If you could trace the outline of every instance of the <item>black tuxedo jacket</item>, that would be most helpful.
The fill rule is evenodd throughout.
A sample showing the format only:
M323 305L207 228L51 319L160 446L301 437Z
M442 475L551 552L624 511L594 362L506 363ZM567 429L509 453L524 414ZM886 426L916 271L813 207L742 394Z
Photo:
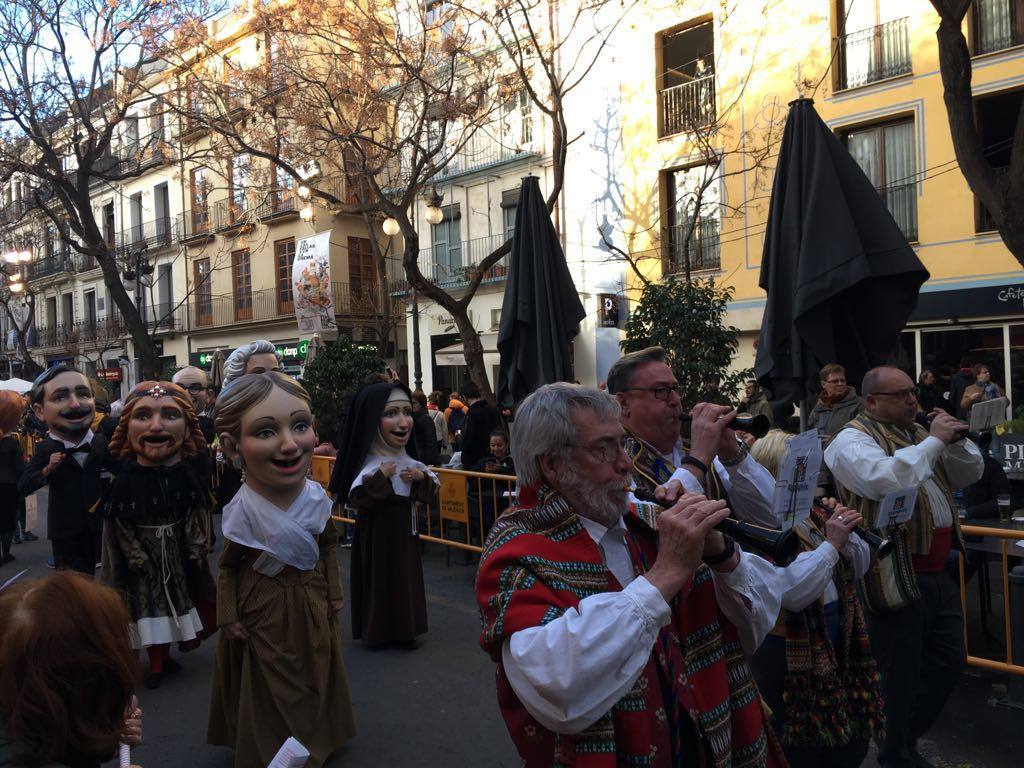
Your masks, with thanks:
M98 506L103 490L101 472L105 469L115 469L107 451L107 438L101 433L94 434L84 467L67 450L61 442L48 437L39 442L19 482L19 489L24 497L45 485L49 486L47 518L48 538L53 539L73 537L101 530L102 518ZM51 454L65 451L65 457L49 477L43 477L42 469L48 465Z

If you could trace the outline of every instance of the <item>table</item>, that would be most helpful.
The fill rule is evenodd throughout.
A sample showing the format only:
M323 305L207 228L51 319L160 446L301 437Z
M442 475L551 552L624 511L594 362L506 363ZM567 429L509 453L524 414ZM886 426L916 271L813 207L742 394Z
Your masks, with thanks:
M1001 559L1003 551L1003 542L1006 541L1007 569L1011 568L1010 557L1024 557L1024 548L1018 547L1016 541L999 536L988 536L964 533L965 545L968 552L975 552L980 555L977 569L979 589L979 600L982 617L982 629L986 640L990 642L996 640L989 627L988 620L992 612L991 581L989 571L989 556L994 555ZM987 528L1002 531L1019 531L1024 541L1024 519L1004 521L997 519L988 519L974 520L961 518L961 525L979 528ZM1024 518L1024 510L1015 510L1013 515ZM1010 621L1010 617L1006 616L1005 621Z

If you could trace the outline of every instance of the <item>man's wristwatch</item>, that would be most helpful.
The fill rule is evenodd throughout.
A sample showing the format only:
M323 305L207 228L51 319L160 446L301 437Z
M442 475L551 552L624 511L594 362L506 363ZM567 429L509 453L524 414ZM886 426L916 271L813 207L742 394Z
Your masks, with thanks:
M719 458L722 465L726 467L732 467L737 465L743 461L749 454L749 450L747 446L743 441L737 440L737 452L735 456L729 459Z
M732 558L736 551L735 542L733 538L727 534L722 534L725 544L724 549L718 554L710 556L705 556L703 560L705 564L712 566L726 562Z

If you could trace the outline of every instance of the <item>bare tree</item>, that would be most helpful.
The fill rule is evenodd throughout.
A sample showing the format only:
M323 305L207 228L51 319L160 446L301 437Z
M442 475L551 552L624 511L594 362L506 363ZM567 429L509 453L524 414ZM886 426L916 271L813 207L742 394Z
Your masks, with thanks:
M636 4L600 0L558 5L542 0L499 0L495 3L453 2L426 5L412 0L371 0L358 4L329 0L296 0L285 7L253 7L250 30L264 34L268 51L261 65L245 67L229 61L217 65L222 74L210 81L190 83L206 100L198 118L235 150L268 160L287 177L309 185L312 195L333 211L363 214L378 263L384 264L378 228L382 216L397 220L403 241L400 261L410 288L450 313L459 332L471 375L491 397L480 338L470 319L469 304L492 269L510 252L510 242L502 242L463 272L464 284L452 292L420 258L420 237L414 210L444 174L488 144L515 152L514 141L503 128L503 119L513 98L541 114L549 135L551 169L546 204L555 213L562 192L568 149L572 142L565 111L566 97L586 79L624 15ZM190 45L215 59L218 48L204 24L189 25ZM254 95L242 110L233 109L230 101L238 90ZM308 172L311 159L318 165L312 176Z
M971 189L988 211L1004 243L1016 259L1024 266L1024 98L1020 105L1007 167L997 168L992 166L990 148L986 147L975 116L975 106L971 88L972 72L971 52L963 32L965 15L972 4L971 0L930 0L940 19L937 35L940 70L949 125L956 158L961 171Z
M116 183L141 175L149 147L131 146L124 152L121 138L128 115L145 105L152 117L164 109L142 88L146 80L160 72L164 46L177 43L164 34L176 24L185 5L197 19L210 13L201 0L174 7L148 0L7 0L0 8L0 36L5 41L0 51L0 180L16 178L27 182L29 202L68 238L73 251L100 267L106 289L131 338L144 378L159 374L159 357L147 322L121 280L125 265L107 238L92 204L92 188L97 182ZM150 140L161 153L167 151L162 136Z

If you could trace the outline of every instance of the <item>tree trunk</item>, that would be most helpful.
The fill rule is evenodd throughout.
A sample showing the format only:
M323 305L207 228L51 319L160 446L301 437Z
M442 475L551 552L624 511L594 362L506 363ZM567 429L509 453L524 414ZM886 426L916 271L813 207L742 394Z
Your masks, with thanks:
M111 300L120 312L124 323L133 343L136 358L139 362L140 380L159 379L162 373L160 359L146 323L143 319L134 300L128 293L121 279L116 261L103 242L94 252L102 253L97 259L102 271L104 282Z
M468 314L468 309L460 304L457 310L451 313L461 336L464 353L469 371L469 376L480 388L482 397L492 403L496 400L490 384L484 359L484 353L480 336L473 326Z

